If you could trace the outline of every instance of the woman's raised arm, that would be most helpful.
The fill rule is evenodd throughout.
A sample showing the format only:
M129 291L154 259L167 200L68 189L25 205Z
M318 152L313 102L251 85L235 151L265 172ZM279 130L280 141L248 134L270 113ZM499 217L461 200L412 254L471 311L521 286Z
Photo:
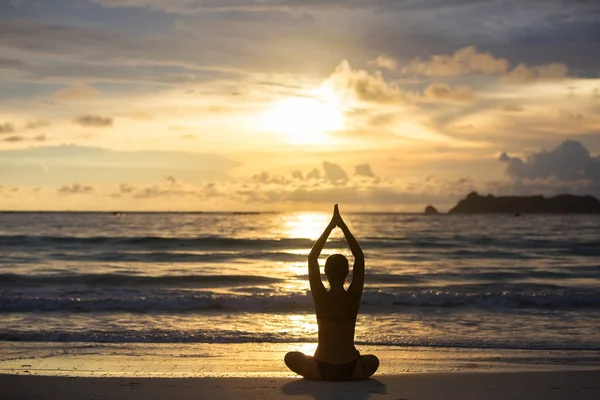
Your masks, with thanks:
M336 205L334 213L334 219L337 219L337 226L339 226L343 232L352 253L355 259L353 269L353 278L348 290L360 294L362 293L364 285L364 275L365 271L364 256L363 252L358 242L341 217L337 205Z
M334 216L322 234L313 246L309 254L308 259L309 282L313 295L327 292L322 282L320 275L320 267L318 262L318 258L328 238L332 231L336 226L335 212Z

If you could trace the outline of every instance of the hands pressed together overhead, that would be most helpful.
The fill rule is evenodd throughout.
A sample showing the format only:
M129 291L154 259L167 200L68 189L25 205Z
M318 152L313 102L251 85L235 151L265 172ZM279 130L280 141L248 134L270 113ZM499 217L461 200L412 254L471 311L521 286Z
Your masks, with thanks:
M339 212L338 203L334 205L333 215L331 220L330 225L332 228L345 226L345 224Z

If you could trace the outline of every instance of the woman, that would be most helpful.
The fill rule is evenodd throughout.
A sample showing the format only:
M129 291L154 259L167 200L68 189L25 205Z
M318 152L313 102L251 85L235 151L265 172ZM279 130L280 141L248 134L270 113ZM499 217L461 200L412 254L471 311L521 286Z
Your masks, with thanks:
M318 380L355 380L366 379L375 373L379 365L379 361L375 355L360 355L354 345L355 326L364 284L364 255L358 243L342 219L336 203L331 222L314 245L308 257L309 280L318 322L318 345L313 358L300 352L288 352L285 357L285 363L291 370L307 379ZM318 259L324 245L332 231L336 226L342 229L354 257L353 278L348 290L344 290L344 283L349 271L347 258L339 253L328 257L325 266L325 274L331 287L327 292L321 280Z

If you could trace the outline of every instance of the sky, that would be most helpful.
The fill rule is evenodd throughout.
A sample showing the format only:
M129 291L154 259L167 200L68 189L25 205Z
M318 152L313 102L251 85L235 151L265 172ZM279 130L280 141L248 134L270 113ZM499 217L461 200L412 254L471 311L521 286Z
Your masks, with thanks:
M343 211L422 211L428 203L445 211L471 191L501 195L555 194L564 193L600 195L600 17L600 3L593 0L370 0L0 0L0 210L278 211L327 210L336 202Z

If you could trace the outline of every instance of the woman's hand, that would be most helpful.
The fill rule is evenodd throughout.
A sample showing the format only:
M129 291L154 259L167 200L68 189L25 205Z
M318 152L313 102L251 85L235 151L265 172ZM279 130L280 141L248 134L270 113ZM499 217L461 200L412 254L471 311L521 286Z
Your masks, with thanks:
M343 222L342 218L339 212L338 204L335 204L333 213L332 222L335 226L339 226L344 223Z

